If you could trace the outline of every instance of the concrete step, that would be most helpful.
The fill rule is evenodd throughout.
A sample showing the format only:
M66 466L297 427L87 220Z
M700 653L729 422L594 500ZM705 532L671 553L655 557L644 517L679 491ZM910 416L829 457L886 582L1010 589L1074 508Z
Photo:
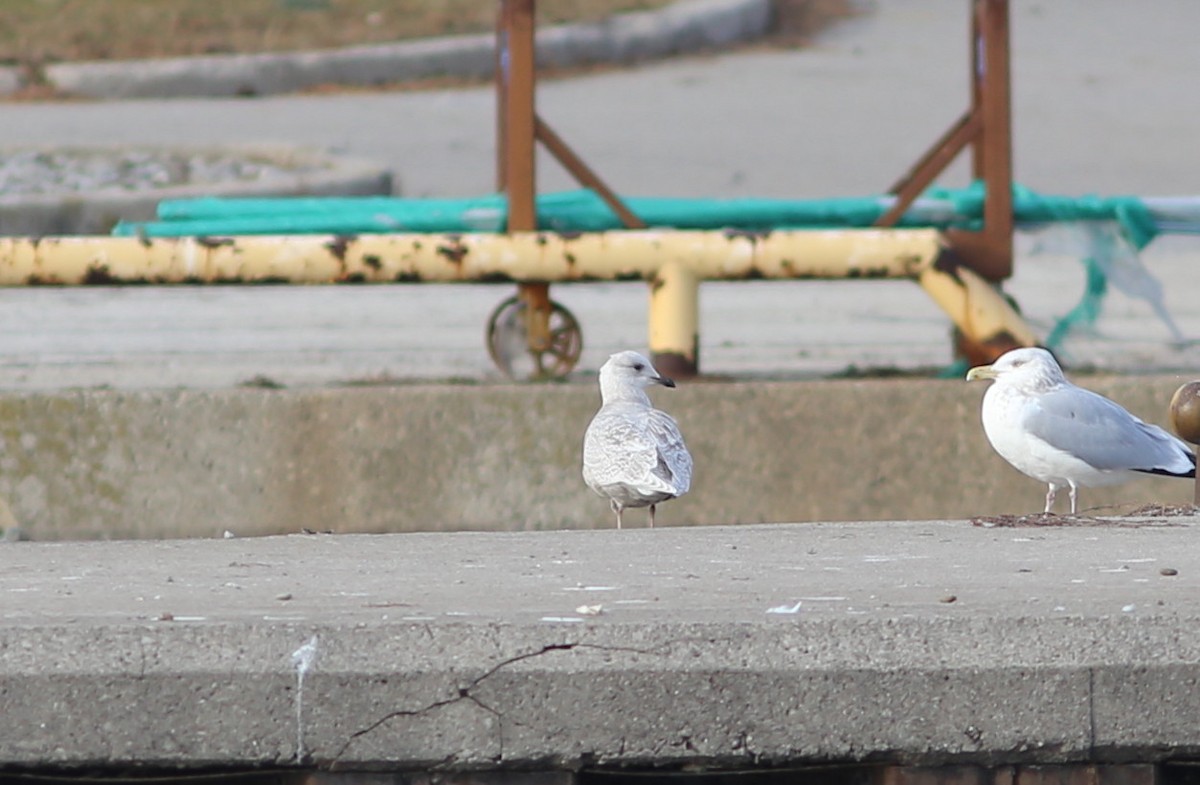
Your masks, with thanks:
M1185 633L1200 621L1200 552L1193 546L1200 518L1160 517L1042 521L891 522L557 532L294 536L180 541L12 544L0 548L0 695L0 764L22 766L141 766L179 768L301 765L326 770L574 770L591 767L709 766L735 768L836 761L1003 765L1119 761L1151 763L1200 750L1200 693L1187 687L1200 677L1200 643Z

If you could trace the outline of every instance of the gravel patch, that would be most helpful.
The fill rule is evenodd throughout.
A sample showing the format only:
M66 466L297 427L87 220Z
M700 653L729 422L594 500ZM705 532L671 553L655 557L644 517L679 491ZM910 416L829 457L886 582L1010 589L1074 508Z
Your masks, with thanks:
M291 177L317 174L328 169L330 165L304 160L278 161L262 156L249 156L219 151L196 153L154 150L105 151L60 149L15 151L0 157L0 192L9 197L25 195L84 194L100 191L142 192L173 187L259 182Z

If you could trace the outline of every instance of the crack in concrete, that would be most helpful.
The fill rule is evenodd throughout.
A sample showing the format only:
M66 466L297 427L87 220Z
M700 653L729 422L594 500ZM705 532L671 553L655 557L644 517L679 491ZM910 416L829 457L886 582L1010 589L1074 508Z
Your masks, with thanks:
M1095 694L1095 668L1090 666L1087 670L1088 684L1088 689L1087 693L1088 701L1088 741L1089 759L1095 760L1096 739Z
M331 760L331 764L336 764L357 739L369 734L395 718L419 716L465 700L469 701L496 717L498 721L499 752L495 760L503 759L505 718L503 713L482 701L471 691L503 669L522 661L557 651L568 651L579 648L642 654L656 654L669 647L693 639L688 639L669 640L648 649L626 646L615 646L574 642L545 645L541 648L501 660L479 676L473 679L465 686L459 687L454 696L436 701L417 709L401 709L390 712L367 726L351 734Z
M333 763L339 761L355 740L370 733L395 718L418 716L466 700L491 713L502 720L502 714L470 694L473 689L502 669L518 662L554 651L564 651L574 649L579 643L565 643L563 644L549 644L537 650L521 654L502 660L463 687L459 687L455 696L433 702L419 709L403 709L390 712L368 726L353 733L333 757ZM501 755L503 746L501 734ZM501 733L503 726L501 721Z
M470 701L491 714L496 718L498 728L497 731L498 751L491 761L498 763L503 760L504 756L505 738L505 719L504 715L475 696L468 692L462 695L463 698Z

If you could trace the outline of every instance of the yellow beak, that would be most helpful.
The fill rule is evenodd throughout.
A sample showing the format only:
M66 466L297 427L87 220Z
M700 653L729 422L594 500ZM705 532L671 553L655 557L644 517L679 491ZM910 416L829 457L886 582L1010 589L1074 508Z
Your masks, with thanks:
M973 381L981 379L993 379L997 377L997 372L989 365L975 366L969 370L966 376L966 381Z

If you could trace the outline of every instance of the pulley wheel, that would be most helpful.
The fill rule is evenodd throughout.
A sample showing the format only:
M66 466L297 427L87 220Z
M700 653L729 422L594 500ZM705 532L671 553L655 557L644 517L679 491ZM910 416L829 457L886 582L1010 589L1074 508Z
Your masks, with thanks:
M488 352L497 368L508 377L515 380L538 380L565 377L578 363L582 349L582 335L579 323L571 312L559 303L551 301L545 340L540 342L529 330L531 311L524 301L515 295L501 302L489 317L486 340Z

